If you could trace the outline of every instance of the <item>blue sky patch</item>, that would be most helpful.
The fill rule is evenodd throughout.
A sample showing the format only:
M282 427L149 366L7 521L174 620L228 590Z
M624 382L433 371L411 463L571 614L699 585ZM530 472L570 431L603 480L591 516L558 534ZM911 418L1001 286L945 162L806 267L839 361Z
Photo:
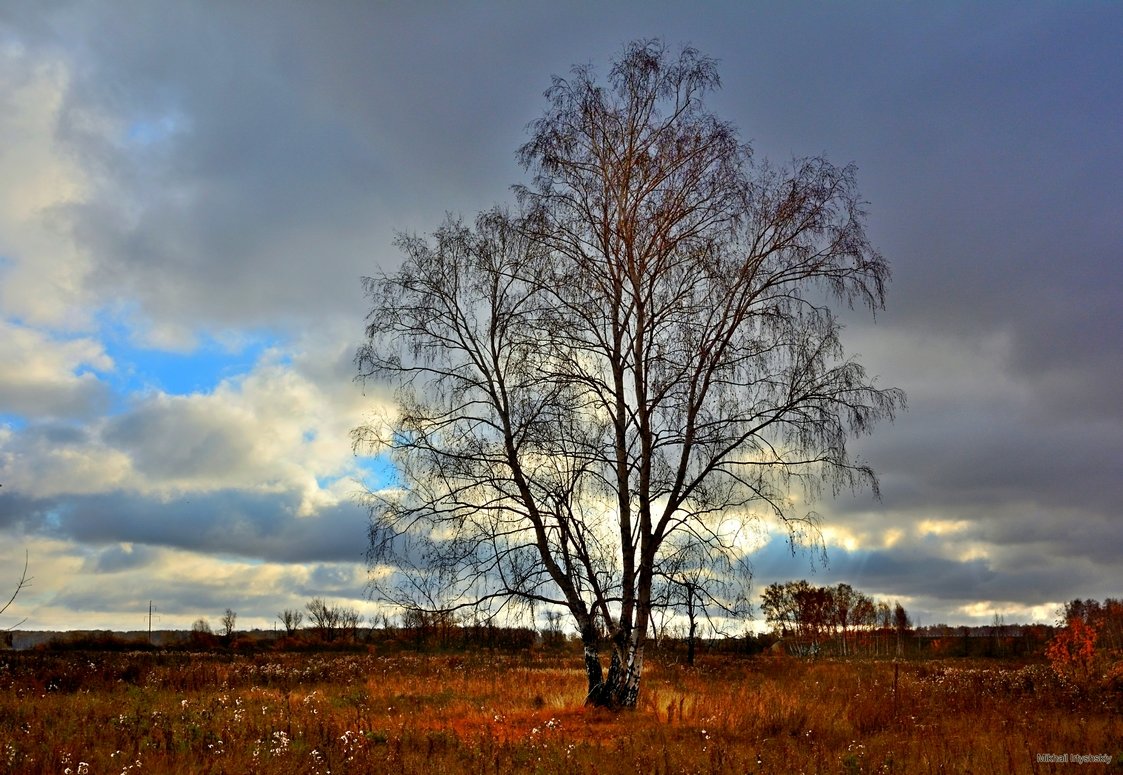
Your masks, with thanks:
M172 115L165 115L153 120L138 120L131 123L126 133L125 138L128 143L145 146L152 145L167 139L176 132L180 124Z
M16 414L0 412L0 427L4 426L17 431L27 427L27 420L23 417Z
M258 341L246 346L239 351L231 352L213 342L206 343L193 352L186 354L140 348L122 343L115 345L107 343L106 350L116 365L114 373L105 377L119 389L129 392L153 388L175 395L210 392L224 379L248 372L272 342Z
M387 453L373 456L357 456L359 472L358 476L365 486L372 490L394 486L402 486L399 473Z
M341 476L337 475L322 475L316 477L317 485L322 489L326 489L340 480L357 480L368 489L373 490L394 486L401 486L401 479L397 470L387 453L370 456L356 456L356 469L350 474Z
M118 323L103 325L101 340L106 352L114 361L114 370L98 375L120 393L126 394L157 389L172 396L211 392L223 380L249 372L267 349L276 345L279 340L273 336L261 334L247 336L240 346L232 346L209 336L202 336L198 345L193 351L185 353L138 346L126 326Z

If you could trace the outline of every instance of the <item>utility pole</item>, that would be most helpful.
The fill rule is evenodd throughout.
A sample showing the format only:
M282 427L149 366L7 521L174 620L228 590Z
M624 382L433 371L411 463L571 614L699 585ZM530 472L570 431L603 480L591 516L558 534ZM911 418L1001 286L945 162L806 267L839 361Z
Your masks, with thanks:
M153 607L151 599L149 602L148 625L148 641L151 646L152 644L152 621Z

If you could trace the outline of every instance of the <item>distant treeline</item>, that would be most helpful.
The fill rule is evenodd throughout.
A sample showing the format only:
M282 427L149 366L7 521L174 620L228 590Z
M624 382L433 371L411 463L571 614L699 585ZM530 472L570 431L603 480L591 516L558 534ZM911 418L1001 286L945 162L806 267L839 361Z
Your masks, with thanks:
M345 633L337 633L329 640L312 628L289 634L282 631L261 630L239 631L228 636L198 631L161 631L149 639L146 633L101 631L40 632L18 633L12 644L15 648L48 651L143 651L154 650L181 651L354 651L449 650L487 649L512 652L563 644L551 644L549 638L532 629L494 626L457 626L441 629L391 626L383 628L359 627Z
M1024 656L1041 654L1056 631L1056 627L1042 624L1007 624L998 613L991 624L982 626L951 626L944 624L915 627L906 609L898 602L878 600L846 584L815 586L804 580L770 584L762 593L762 610L777 642L770 651L799 655L948 656ZM1095 630L1098 648L1115 652L1123 648L1123 601L1108 597L1103 603L1093 599L1072 601L1057 612L1057 627L1067 626L1076 619Z
M769 584L762 593L762 613L775 634L789 642L791 650L797 653L809 652L816 653L828 646L842 655L861 652L879 654L891 650L899 653L902 649L905 638L912 629L911 617L901 603L878 600L844 583L833 586L815 586L804 580Z
M1073 600L1058 611L1057 627L1043 624L1006 624L998 614L992 624L981 626L951 626L944 624L914 627L904 606L875 600L843 583L834 587L815 587L805 581L769 585L764 592L763 611L773 630L769 632L695 640L701 653L792 655L796 656L969 657L1009 657L1040 656L1059 628L1078 620L1094 630L1098 650L1123 651L1123 600ZM580 648L580 643L561 629L560 618L551 618L545 630L462 620L450 612L405 611L396 622L382 615L364 623L351 609L334 606L318 598L308 605L308 627L302 627L304 618L293 611L282 612L286 629L238 631L216 634L198 621L191 631L136 631L12 632L13 640L5 645L21 649L126 651L155 649L260 651L269 650L318 651L477 650L518 651L542 648ZM660 637L652 645L654 650L670 657L687 652L686 638Z

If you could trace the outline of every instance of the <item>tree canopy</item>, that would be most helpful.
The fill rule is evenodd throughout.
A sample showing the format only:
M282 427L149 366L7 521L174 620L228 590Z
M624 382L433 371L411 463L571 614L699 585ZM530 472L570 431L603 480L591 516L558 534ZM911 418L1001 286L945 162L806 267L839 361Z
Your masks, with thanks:
M554 79L519 157L531 182L515 187L515 207L487 210L469 224L452 217L429 238L404 235L397 240L405 259L398 271L364 280L372 309L357 360L360 378L395 385L397 413L355 430L358 448L388 446L404 486L369 493L371 579L378 595L406 605L450 609L470 605L491 614L512 602L566 608L584 642L590 703L634 705L659 580L689 578L710 604L741 611L743 601L722 591L722 581L747 570L751 528L766 517L798 536L814 528L814 513L790 498L794 487L813 500L824 482L832 489L878 485L871 467L847 453L847 439L892 416L905 399L900 390L877 388L857 361L845 356L830 300L881 308L890 269L867 239L854 170L811 157L780 167L757 161L732 126L706 109L703 98L720 84L714 61L687 47L674 55L659 40L629 44L602 84L589 66ZM607 673L599 656L603 643L611 650Z

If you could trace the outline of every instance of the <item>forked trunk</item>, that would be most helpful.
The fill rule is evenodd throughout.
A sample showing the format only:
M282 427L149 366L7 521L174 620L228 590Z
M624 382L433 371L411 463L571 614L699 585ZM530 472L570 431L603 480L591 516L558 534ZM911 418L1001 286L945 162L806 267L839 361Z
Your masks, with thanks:
M621 708L634 708L637 703L642 672L644 644L637 639L629 638L621 645L614 645L607 675L603 670L599 656L599 647L596 641L584 640L585 665L589 688L586 700L586 705L616 709Z

